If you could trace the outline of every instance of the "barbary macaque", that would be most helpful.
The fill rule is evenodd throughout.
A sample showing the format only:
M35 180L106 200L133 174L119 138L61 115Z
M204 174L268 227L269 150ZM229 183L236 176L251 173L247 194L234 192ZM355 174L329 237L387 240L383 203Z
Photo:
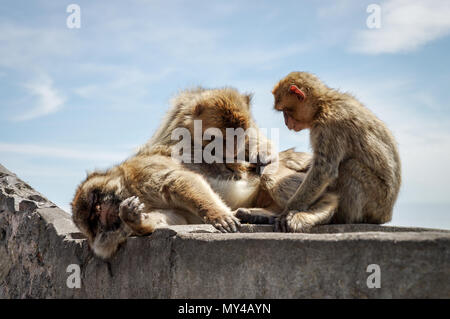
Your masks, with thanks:
M210 223L223 232L237 232L241 224L235 214L241 208L263 208L267 211L281 213L285 204L301 183L310 164L310 155L291 151L280 152L279 161L271 160L274 156L270 147L262 148L261 144L270 144L254 123L250 111L250 97L230 88L209 90L203 89L188 90L180 93L172 102L172 106L153 137L134 155L120 164L107 170L91 173L79 186L72 202L73 221L86 237L95 254L103 258L110 258L129 235L146 235L161 227L172 225ZM205 152L209 144L195 138L195 121L201 121L201 134L214 127L217 135L223 135L218 143L227 149L227 135L225 130L231 128L254 129L257 133L244 139L245 146L244 161L230 162L226 160L237 158L242 147L228 147L227 151L214 153L215 157L222 155L222 160L211 163L204 161L195 161L195 148L200 147L200 152ZM178 135L188 132L189 143L194 149L180 160ZM317 206L318 210L334 210L338 201L332 202L327 194ZM268 164L261 176L257 170L261 161ZM251 141L257 145L256 151L248 146ZM252 163L251 159L256 159L257 163Z
M401 167L399 155L394 137L383 122L353 96L328 87L314 75L306 72L292 72L276 84L272 92L275 100L274 109L283 113L285 123L288 128L297 132L304 129L310 129L310 143L313 150L313 157L311 166L305 178L294 194L289 200L283 213L276 221L276 228L281 231L300 232L315 224L331 223L385 223L391 220L394 204L397 198L401 183ZM337 210L328 214L312 214L311 209L324 192L335 193L339 199Z

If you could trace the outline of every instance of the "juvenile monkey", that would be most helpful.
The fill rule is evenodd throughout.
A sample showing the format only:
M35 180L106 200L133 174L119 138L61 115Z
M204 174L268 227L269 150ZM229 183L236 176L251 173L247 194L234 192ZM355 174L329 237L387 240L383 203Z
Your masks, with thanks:
M257 165L248 162L250 157L269 160L272 155L269 147L252 150L246 144L245 162L235 163L180 162L172 157L172 152L178 141L172 138L172 133L177 129L183 128L193 132L190 137L194 138L194 122L201 119L203 132L213 127L223 131L227 128L241 128L245 130L252 127L259 131L250 114L250 96L241 94L232 88L211 90L199 89L181 92L172 102L172 106L153 137L134 155L122 163L105 171L91 173L79 186L72 202L73 221L87 237L89 243L96 255L105 258L111 257L128 236L149 234L159 227L171 225L210 223L223 232L237 232L240 224L235 215L236 210L242 207L263 207L267 211L280 213L286 202L303 180L305 172L309 166L310 158L308 154L295 152L289 150L280 154L280 163L271 164L277 171L276 175L265 169L261 177L256 171ZM332 210L336 206L326 198L316 208L322 210ZM223 157L235 157L240 149L234 148L222 154ZM257 131L256 144L268 143L264 136ZM223 143L226 144L226 134L223 134ZM199 141L191 140L193 145ZM251 137L245 142L250 143ZM201 148L205 147L201 141Z
M275 110L283 112L285 124L290 129L298 132L303 129L310 129L310 141L313 152L312 165L300 186L289 201L282 215L276 222L276 228L282 231L300 232L310 225L330 222L334 223L385 223L391 220L393 207L399 192L401 181L401 169L400 160L395 140L385 124L361 103L349 94L340 92L325 85L315 75L304 72L292 72L276 84L273 90ZM336 193L340 200L335 214L331 210L328 214L312 214L310 209L325 190Z

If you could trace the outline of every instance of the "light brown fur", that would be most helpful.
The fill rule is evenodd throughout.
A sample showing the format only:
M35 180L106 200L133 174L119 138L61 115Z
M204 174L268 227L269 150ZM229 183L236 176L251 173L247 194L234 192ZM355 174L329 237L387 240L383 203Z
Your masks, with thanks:
M351 95L329 88L314 75L304 72L292 72L284 78L274 87L275 109L284 113L286 126L296 131L306 128L310 128L310 140L314 153L311 167L305 179L289 202L282 217L277 220L278 227L293 231L301 231L305 224L311 224L309 209L316 204L318 199L325 190L336 193L339 197L338 209L334 215L325 217L336 223L385 223L391 220L393 207L399 192L401 181L401 169L400 160L395 140L385 124ZM301 90L305 97L292 91L292 85Z
M246 161L239 163L181 163L170 156L177 141L171 139L172 132L177 128L183 127L193 131L193 120L203 120L203 129L211 127L222 129L228 127L257 128L250 114L250 96L242 95L234 89L221 89L211 90L197 89L182 92L174 100L171 107L161 125L152 138L134 155L121 164L106 171L93 173L79 186L72 203L73 221L88 238L90 244L96 254L103 258L110 258L130 234L143 235L153 232L156 228L168 225L210 223L223 232L236 232L239 228L240 224L234 213L241 207L263 207L271 214L281 213L285 204L301 182L309 165L310 155L302 153L296 153L291 150L281 153L279 163L275 162L265 169L261 177L258 173L259 164L250 164L248 160L252 155L264 160L273 157L269 149L265 151L257 150L257 154L246 153ZM266 138L258 132L258 144L267 143ZM272 170L283 171L283 174L269 174ZM245 215L243 219L248 220L249 215ZM333 204L328 209L334 209Z

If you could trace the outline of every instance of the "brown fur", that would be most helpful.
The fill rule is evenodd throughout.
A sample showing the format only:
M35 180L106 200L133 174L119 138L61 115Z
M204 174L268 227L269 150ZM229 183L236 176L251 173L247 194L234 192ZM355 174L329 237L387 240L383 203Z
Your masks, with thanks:
M98 256L105 258L111 257L125 239L132 234L143 235L153 232L156 228L167 225L209 223L224 232L236 232L240 225L233 211L241 207L265 207L272 214L282 212L282 206L287 203L286 193L293 194L300 183L309 164L310 157L303 153L296 153L291 150L281 153L279 166L275 161L270 167L274 170L283 171L282 177L290 179L290 183L282 182L276 173L269 174L270 169L264 170L262 177L258 174L256 165L247 162L239 163L182 163L170 157L172 148L177 142L171 139L171 134L174 129L183 127L193 131L193 120L203 120L203 129L210 127L225 128L229 125L245 129L249 127L257 128L250 114L250 97L228 88L212 90L199 89L182 92L174 100L171 107L161 125L149 142L140 149L138 153L122 163L104 172L91 173L78 188L72 203L73 221L88 238L90 245ZM261 158L269 158L273 156L269 150L256 154ZM266 138L258 132L258 143L267 143ZM273 202L272 196L281 197ZM248 153L246 159L253 155Z
M314 75L304 72L291 72L274 87L275 109L284 113L286 124L296 131L306 128L310 128L310 139L314 154L311 168L303 182L289 202L282 218L276 224L291 231L301 231L305 224L310 224L308 211L326 189L339 195L339 206L331 221L338 223L385 223L391 220L393 207L400 189L401 179L401 171L400 160L395 140L385 124L351 95L329 88ZM305 98L289 90L292 85L296 85L305 94Z

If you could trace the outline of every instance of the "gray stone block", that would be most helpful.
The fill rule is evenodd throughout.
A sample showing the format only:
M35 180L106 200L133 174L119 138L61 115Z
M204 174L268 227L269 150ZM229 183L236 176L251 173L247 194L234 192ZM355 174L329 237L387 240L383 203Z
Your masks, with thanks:
M373 225L324 225L313 228L309 233L297 234L274 233L272 225L243 225L240 233L222 234L210 225L173 226L159 229L148 237L131 237L110 261L100 260L92 254L83 236L72 223L70 216L0 165L0 298L267 298L450 298L450 232L444 230ZM81 288L68 288L66 281L71 273L66 271L70 264L80 265ZM368 288L367 281L371 274L366 268L373 263L380 267L380 288Z

